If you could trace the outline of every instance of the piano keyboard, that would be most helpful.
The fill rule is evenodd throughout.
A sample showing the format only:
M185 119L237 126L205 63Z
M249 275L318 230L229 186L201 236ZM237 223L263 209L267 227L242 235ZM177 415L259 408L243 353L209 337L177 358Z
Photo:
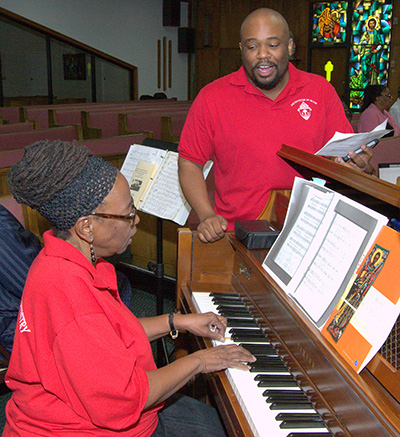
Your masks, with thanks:
M198 312L203 313L210 311L227 317L228 321L225 343L213 341L214 346L231 343L240 344L257 357L257 362L253 363L250 372L237 369L227 369L225 372L234 392L255 436L264 437L328 437L332 435L327 429L319 415L314 409L304 393L299 387L281 359L258 326L246 307L237 295L213 293L194 292L192 298Z

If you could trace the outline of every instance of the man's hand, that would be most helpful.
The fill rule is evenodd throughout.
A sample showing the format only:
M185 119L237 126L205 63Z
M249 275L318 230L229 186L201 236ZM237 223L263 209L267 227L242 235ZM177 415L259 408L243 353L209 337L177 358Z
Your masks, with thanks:
M348 154L351 159L346 162L340 157L335 157L335 162L342 164L361 171L371 175L375 173L374 167L370 164L370 160L373 155L373 149L362 144L361 148L364 152L357 154L353 151L349 151Z
M199 238L203 243L214 242L220 239L224 236L228 226L228 221L221 216L214 214L202 220L197 228Z

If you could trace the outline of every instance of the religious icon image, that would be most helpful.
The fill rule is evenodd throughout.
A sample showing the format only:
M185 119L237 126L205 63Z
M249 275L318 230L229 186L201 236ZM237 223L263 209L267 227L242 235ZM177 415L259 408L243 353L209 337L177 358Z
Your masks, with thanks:
M375 245L366 258L346 296L342 300L339 310L326 329L330 334L335 342L338 342L343 333L371 287L382 268L389 254L389 251L377 245Z
M363 91L367 85L375 85L373 84L387 85L389 70L391 33L392 5L390 1L360 1L355 2L352 22L352 39L350 55L350 108L353 110L358 110L362 107L363 99Z
M347 2L332 2L330 3L319 3L314 5L313 20L313 42L323 43L327 42L342 43L345 39L346 15Z
M383 48L384 41L383 37L380 33L380 20L375 16L370 16L366 21L366 29L361 38L359 44L354 47L354 52L360 56L360 62L362 79L362 83L367 83L371 85L379 84L379 65L380 53Z
M333 39L338 34L340 27L340 13L334 9L332 10L328 7L323 10L323 11L318 21L319 34L322 38L327 39Z

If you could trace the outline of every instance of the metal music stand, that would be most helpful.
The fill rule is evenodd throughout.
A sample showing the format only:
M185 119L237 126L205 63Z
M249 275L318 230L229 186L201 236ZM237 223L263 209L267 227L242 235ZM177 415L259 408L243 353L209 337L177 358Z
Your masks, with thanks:
M163 291L165 278L164 274L163 251L163 219L158 217L157 218L157 232L156 236L157 240L157 262L155 263L149 262L148 267L150 271L154 272L156 280L156 314L159 315L163 314L164 308L164 295ZM141 144L160 149L178 152L178 145L175 143L158 140L150 138L146 138ZM163 364L168 363L168 358L166 354L166 349L164 343L164 338L157 339L157 364L160 368Z

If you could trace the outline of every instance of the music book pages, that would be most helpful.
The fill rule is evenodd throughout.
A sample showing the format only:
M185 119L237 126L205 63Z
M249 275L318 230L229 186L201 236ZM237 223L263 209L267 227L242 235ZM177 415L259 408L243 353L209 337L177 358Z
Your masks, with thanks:
M129 182L131 194L133 198L135 205L139 206L154 177L158 167L156 164L148 163L150 162L139 161L135 169Z
M180 225L184 225L189 215L191 208L184 196L181 189L178 176L178 152L164 150L142 145L134 144L130 148L123 164L121 168L121 172L129 182L132 196L138 210L165 219L171 220ZM213 163L210 160L204 167L203 173L206 179Z

